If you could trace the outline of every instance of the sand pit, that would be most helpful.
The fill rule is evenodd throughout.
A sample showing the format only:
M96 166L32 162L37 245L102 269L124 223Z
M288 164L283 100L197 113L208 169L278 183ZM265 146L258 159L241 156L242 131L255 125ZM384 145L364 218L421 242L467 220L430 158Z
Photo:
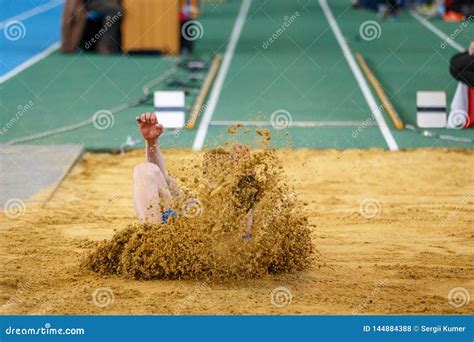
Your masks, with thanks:
M75 167L45 208L28 206L23 216L12 220L1 212L0 239L0 310L1 314L413 314L474 314L474 186L470 178L474 165L473 151L419 150L400 152L350 150L346 151L282 150L276 152L289 183L294 187L300 202L309 204L301 208L301 215L308 218L311 242L318 249L310 264L300 271L264 274L244 279L215 280L206 278L182 280L159 279L141 280L114 274L101 275L78 266L87 254L92 253L104 239L110 239L136 222L132 201L132 168L143 159L143 151L136 151L122 155L86 155L85 160ZM187 181L196 157L193 152L186 150L166 150L165 155L171 172ZM470 303L463 302L466 292L471 296Z
M165 224L134 224L115 234L111 240L105 241L84 261L83 266L102 275L115 274L134 279L204 279L211 280L254 278L270 274L301 271L309 266L313 248L310 236L310 225L294 190L289 184L282 170L283 166L273 150L252 151L242 145L232 145L225 148L219 148L206 152L201 163L198 156L195 163L181 169L181 177L177 181L178 195L169 208L154 206L158 217L164 210L172 210L174 216L170 216Z

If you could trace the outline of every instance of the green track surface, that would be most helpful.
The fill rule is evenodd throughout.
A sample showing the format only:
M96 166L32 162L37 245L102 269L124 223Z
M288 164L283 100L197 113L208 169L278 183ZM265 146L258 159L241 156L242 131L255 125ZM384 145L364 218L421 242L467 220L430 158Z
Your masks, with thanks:
M213 120L269 120L274 111L287 110L294 121L365 121L371 118L370 110L332 32L317 0L293 1L282 0L262 1L254 0L251 7L213 116ZM176 62L176 58L79 55L62 55L58 51L0 86L0 109L3 126L17 111L18 106L32 101L34 105L13 127L0 137L0 142L78 122L88 118L98 110L108 108L140 96L142 85L169 70ZM347 0L331 0L329 4L352 51L363 55L381 83L405 122L416 124L416 90L445 90L450 100L456 85L448 73L448 61L456 51L450 47L441 48L442 40L405 12L398 19L380 22L381 33L379 38L371 41L363 40L358 32L361 24L369 20L377 20L376 14L368 11L351 9ZM337 127L295 128L288 129L288 136L281 131L277 132L271 142L274 146L302 148L388 148L378 127L368 127L356 134L357 127ZM114 125L106 130L98 130L91 125L74 131L36 140L37 144L83 143L91 150L115 150L130 136L134 139L140 139L133 120L137 113L154 110L152 104L147 104L116 114ZM218 4L206 4L200 21L204 29L204 36L196 42L196 55L208 58L216 52L224 53L240 6L240 1L228 1ZM400 148L425 147L457 147L472 148L474 145L424 137L411 131L396 131L385 112L385 117ZM204 146L220 145L229 139L250 142L255 140L254 136L237 135L230 136L224 127L210 126ZM197 130L162 137L164 147L191 147ZM474 28L470 25L455 36L455 40L465 47L474 36ZM434 130L435 133L474 138L474 130L442 130ZM461 24L432 21L449 36ZM281 32L276 33L293 14L297 18ZM278 36L272 44L269 39L274 33Z
M94 54L64 55L59 52L55 52L0 86L0 106L2 127L18 112L18 107L33 101L32 109L28 111L4 134L0 136L0 142L5 142L20 137L76 123L89 118L97 111L110 108L127 101L141 96L143 85L153 79L157 78L175 65L178 59L171 57L143 56L99 56ZM139 133L136 128L135 116L144 111L153 111L153 104L149 103L126 110L115 115L113 126L104 130L98 130L92 125L69 132L35 140L29 144L52 144L75 143L85 144L89 150L102 151L116 151L130 135L133 140L139 140ZM235 17L238 11L239 3L228 4L215 7L211 5L207 6L207 13L202 19L206 37L197 43L196 56L207 58L213 57L211 52L224 50L231 32ZM178 136L171 135L163 138L163 146L188 147L193 143L195 131L183 131ZM189 97L186 104L191 106L194 99Z
M303 8L299 2L277 1L258 2L254 0L248 19L241 36L238 48L229 71L226 82L213 118L217 120L269 120L273 111L284 110L290 113L293 121L364 121L371 117L367 105L317 2L313 1ZM356 140L351 137L353 129L347 128L296 128L289 130L294 147L342 148L357 147L384 146L384 141L378 129L367 129L365 138ZM222 133L222 128L210 128L206 142L215 146L215 137ZM286 23L291 21L283 33L277 33ZM272 44L269 40L275 33L277 37Z
M171 61L155 58L133 58L103 57L92 55L65 56L57 52L28 69L7 83L2 90L2 101L8 113L12 115L17 111L17 106L28 103L31 99L33 104L32 109L26 112L16 125L3 136L1 140L7 140L72 124L91 117L96 111L113 107L123 102L140 96L142 85L166 70L172 65ZM92 125L69 132L40 139L33 142L40 144L83 143L90 149L111 149L116 148L125 141L126 137L134 134L133 115L138 111L151 109L147 107L132 109L115 115L114 125L104 130L95 129Z
M443 49L441 45L444 41L421 24L408 13L404 12L395 20L387 20L379 22L381 29L379 38L371 41L362 40L358 32L361 24L369 20L376 20L376 15L368 11L355 11L348 8L343 1L332 1L331 6L341 28L353 52L359 52L363 55L405 123L416 125L416 91L446 91L449 102L455 90L456 83L449 73L449 60L457 51L449 46ZM473 144L456 143L444 140L439 140L423 137L412 132L392 130L395 138L400 148L423 147L473 147ZM439 134L448 134L453 136L474 138L474 130L462 130L432 129ZM474 40L474 29L468 25L461 34L456 37L456 41L463 46L469 46L469 36ZM432 22L448 35L452 34L461 25L457 23L447 23L436 19Z

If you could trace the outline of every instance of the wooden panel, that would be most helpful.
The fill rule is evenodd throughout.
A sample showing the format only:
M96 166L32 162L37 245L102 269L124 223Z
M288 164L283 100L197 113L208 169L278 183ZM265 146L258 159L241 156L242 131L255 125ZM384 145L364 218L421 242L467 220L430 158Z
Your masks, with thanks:
M131 51L158 50L164 53L178 55L180 50L180 26L178 12L179 14L179 0L123 0L124 14L124 18L122 26L122 46L125 52Z

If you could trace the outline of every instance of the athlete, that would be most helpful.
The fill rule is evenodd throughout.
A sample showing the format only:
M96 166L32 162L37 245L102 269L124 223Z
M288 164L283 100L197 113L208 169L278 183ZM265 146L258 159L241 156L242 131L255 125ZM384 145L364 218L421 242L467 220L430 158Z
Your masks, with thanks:
M163 131L163 127L158 121L154 113L147 112L135 117L146 145L145 150L146 161L138 165L134 169L134 204L137 215L141 222L156 223L166 223L170 215L175 216L176 214L171 207L174 198L178 196L179 191L174 180L168 175L158 141L158 140Z
M145 151L146 161L136 166L134 170L134 204L137 216L141 222L154 223L166 223L170 216L176 217L177 213L172 207L173 202L179 195L180 191L172 177L168 174L158 141L164 127L159 123L155 113L146 112L135 118L146 144ZM260 196L260 185L252 171L240 179L233 192L236 199L236 209L244 210L247 229L243 238L247 240L251 239L251 230L253 223L253 215L254 207ZM234 145L229 156L233 161L237 164L250 153L249 149L241 145ZM207 170L211 165L204 165ZM218 167L220 165L212 165Z

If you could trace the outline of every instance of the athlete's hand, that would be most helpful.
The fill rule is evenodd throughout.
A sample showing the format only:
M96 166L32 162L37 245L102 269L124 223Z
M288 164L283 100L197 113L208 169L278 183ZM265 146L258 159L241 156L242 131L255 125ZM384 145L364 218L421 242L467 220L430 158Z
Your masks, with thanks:
M163 132L163 125L159 124L155 114L150 112L148 112L136 117L136 120L139 125L140 130L142 135L145 140L152 141L156 140Z
M468 52L469 50L469 55L473 56L474 54L474 42L471 42L470 46Z

